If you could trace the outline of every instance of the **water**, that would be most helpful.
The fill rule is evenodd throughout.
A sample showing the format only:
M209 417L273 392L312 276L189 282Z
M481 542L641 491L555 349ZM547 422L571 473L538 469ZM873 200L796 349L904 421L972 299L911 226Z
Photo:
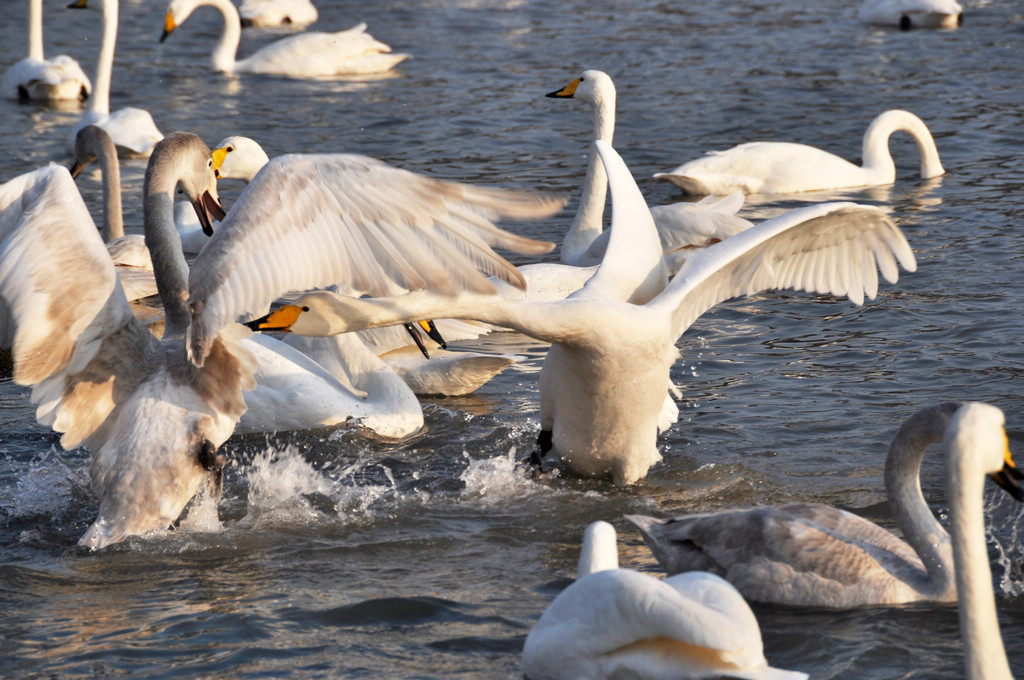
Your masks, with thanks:
M582 529L594 519L617 525L624 565L656 573L656 565L623 513L659 515L796 499L834 503L892 527L880 480L884 450L899 421L922 406L949 399L987 400L1005 409L1013 449L1024 442L1020 317L1024 304L1024 244L1018 208L1023 181L1021 7L1007 0L970 3L962 30L902 33L857 25L854 3L736 0L730 3L485 0L354 3L321 1L321 31L365 20L376 37L413 56L394 78L359 83L223 77L205 70L220 20L212 10L201 10L161 46L163 1L124 1L112 104L146 106L164 131L188 128L212 144L230 134L248 134L273 154L332 150L362 153L443 178L575 194L583 175L591 114L579 103L542 98L588 67L609 71L619 89L617 145L652 205L683 198L649 176L709 150L759 138L806 141L856 160L865 125L884 108L907 108L921 116L934 132L947 174L933 183L918 180L912 142L893 138L899 178L892 187L828 195L890 207L915 250L920 268L863 306L785 291L732 302L707 313L684 337L673 376L683 389L680 421L659 440L664 459L641 484L619 491L600 481L529 477L514 464L531 450L537 430L537 375L545 347L512 334L486 338L486 347L524 354L525 360L470 397L425 400L426 430L404 442L385 442L349 429L230 439L232 462L220 508L201 504L173 533L86 555L74 545L96 512L85 486L88 458L83 451L60 452L53 434L36 424L26 389L0 381L0 654L9 677L428 678L518 678L522 641L544 608L572 580ZM825 678L962 678L956 609L946 604L834 612L755 606L771 663ZM992 492L987 502L999 613L1013 669L1024 676L1024 618L1020 510ZM64 163L63 141L78 113L3 102L0 106L0 175L4 180L53 160ZM91 68L98 48L99 17L46 2L47 54L70 53ZM24 56L24 3L9 1L0 24L3 64ZM127 225L142 224L138 195L144 163L132 160L124 169ZM926 459L921 485L937 512L945 511L940 463ZM796 200L750 200L743 214L759 219L825 196L803 196ZM528 226L530 234L559 241L568 216ZM87 173L78 184L98 216L98 175ZM242 55L280 34L245 33Z

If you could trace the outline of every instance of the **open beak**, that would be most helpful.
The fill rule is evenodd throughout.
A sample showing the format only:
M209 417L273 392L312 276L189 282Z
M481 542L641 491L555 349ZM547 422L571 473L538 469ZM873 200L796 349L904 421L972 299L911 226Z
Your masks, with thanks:
M160 38L161 43L174 31L177 26L173 16L171 12L167 12L165 16L165 24L164 29Z
M302 312L308 311L308 307L302 307L295 305L284 305L262 317L245 323L245 325L254 331L274 331L289 332L291 328Z
M557 91L548 93L544 96L551 98L572 98L581 81L581 78L576 78L563 88Z
M226 214L217 197L207 190L202 193L196 200L191 201L201 225L204 233L208 236L213 236L213 231L212 220L222 221Z
M419 321L415 324L407 323L403 325L425 358L430 359L429 354L420 334L420 328L443 349L447 349L447 344L437 329L432 320Z
M69 168L69 171L73 179L77 178L85 168L88 164L76 160Z

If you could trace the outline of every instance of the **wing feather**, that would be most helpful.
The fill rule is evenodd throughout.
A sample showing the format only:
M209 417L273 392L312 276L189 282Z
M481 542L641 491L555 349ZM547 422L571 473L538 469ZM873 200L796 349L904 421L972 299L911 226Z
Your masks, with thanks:
M61 441L64 448L72 448L99 430L121 395L135 382L138 355L156 342L132 314L116 276L112 260L67 169L52 165L18 177L0 187L0 340L13 347L16 383L33 386L32 401L37 404L37 420L64 434Z
M902 232L883 211L878 208L850 203L826 203L799 209L767 221L704 250L685 264L666 289L650 304L669 308L673 317L673 332L677 338L706 310L722 301L771 289L794 289L849 297L857 305L876 296L878 287L876 267L886 281L893 283L898 279L899 267L911 272L917 268L914 255Z
M396 168L368 157L344 154L286 155L271 160L248 186L192 266L190 296L193 312L189 350L200 364L219 328L240 318L263 313L273 300L285 294L341 284L360 294L392 295L408 290L430 288L451 294L459 290L494 292L488 274L522 288L526 285L516 269L491 249L498 247L533 256L550 251L554 246L500 230L493 222L502 219L536 219L554 214L564 205L565 199L441 181Z

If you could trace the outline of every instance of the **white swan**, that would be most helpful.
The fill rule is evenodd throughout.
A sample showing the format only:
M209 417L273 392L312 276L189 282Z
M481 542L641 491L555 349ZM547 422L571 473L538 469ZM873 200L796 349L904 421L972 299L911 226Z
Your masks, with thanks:
M42 0L28 0L28 56L9 67L4 75L2 87L4 96L22 101L34 100L51 102L69 100L86 100L92 89L92 84L77 62L67 55L60 55L48 59L44 57L42 10Z
M595 144L608 173L613 200L611 238L602 264L582 289L563 300L548 303L516 302L497 296L462 294L453 298L422 291L389 298L359 299L318 292L251 323L253 329L288 330L305 335L326 335L424 318L468 318L511 328L551 344L540 375L540 449L553 451L573 473L591 476L610 476L620 486L638 481L659 458L656 435L675 421L679 411L668 394L671 368L679 353L674 343L698 316L720 301L770 288L794 288L848 296L857 304L877 293L876 262L887 281L898 279L897 259L910 272L916 267L913 255L900 230L879 209L847 203L814 205L765 222L697 253L667 285L661 246L647 207L626 165L610 146L599 140Z
M896 131L908 132L914 139L920 152L920 173L922 178L934 178L944 173L934 141L926 125L915 114L895 109L880 113L870 124L864 135L862 149L862 167L827 152L807 145L784 142L749 142L724 151L714 151L701 158L687 162L666 173L657 173L653 176L669 181L687 193L696 194L726 193L739 190L745 193L777 194L889 184L895 181L895 165L888 148L889 137Z
M962 24L963 10L960 4L954 0L865 0L858 10L858 19L864 24L897 27L903 30L918 28L930 28L949 29L956 28Z
M742 193L723 198L717 197L705 199L698 203L678 203L650 208L668 261L669 273L674 273L694 250L724 239L750 227L750 222L735 215L743 203ZM603 228L607 183L603 167L596 155L591 152L578 209L573 222L562 243L561 260L569 265L590 266L599 264L607 247L608 234ZM603 71L587 70L563 88L545 95L554 98L574 98L589 104L593 110L593 137L612 145L615 122L616 91L612 79Z
M147 157L155 144L163 137L149 112L143 109L130 107L110 112L110 93L117 36L119 5L118 0L77 0L68 7L79 9L93 9L101 12L103 19L103 32L94 81L94 90L89 100L87 111L73 128L67 139L66 147L69 154L73 153L78 130L88 125L97 125L107 131L113 139L121 155Z
M366 25L361 23L346 30L332 33L304 32L279 40L261 49L246 59L235 61L241 34L241 25L237 10L230 0L172 0L167 10L161 43L199 6L211 6L220 11L224 20L224 29L219 42L213 53L211 63L213 70L228 73L255 73L286 76L296 78L312 78L328 76L358 76L386 73L409 55L392 52L389 46L374 39L366 30Z
M771 680L806 680L808 674L769 667L764 655L759 625L749 605L727 581L708 573L694 572L662 580L641 572L619 568L615 529L607 522L593 522L585 531L576 581L558 595L526 638L522 657L523 673L528 680L596 680L616 678L655 679L741 678Z
M238 10L243 26L262 27L269 27L283 25L298 27L314 23L318 18L318 11L310 0L244 0Z
M415 394L456 396L470 394L514 362L514 357L466 351L447 351L442 337L452 340L475 338L487 332L485 328L447 320L441 320L442 332L431 337L443 347L428 351L419 336L419 331L411 324L406 324L409 333L397 328L358 332L364 343L394 371ZM284 341L296 347L322 365L335 367L330 371L347 383L353 374L369 376L380 364L366 357L357 360L364 365L361 369L349 363L365 352L364 348L354 348L350 341L290 336ZM212 152L215 173L219 179L234 179L249 183L269 161L269 157L256 141L244 136L229 136L219 142ZM528 267L524 275L529 290L537 282L530 276ZM381 392L370 385L365 391L372 394ZM520 294L519 289L509 286L510 290ZM371 428L380 432L381 428L370 424ZM415 345L409 343L411 334ZM414 409L420 413L418 402ZM422 413L418 417L422 426Z
M489 249L492 244L536 255L552 247L499 230L490 219L544 217L563 206L563 201L430 180L363 157L339 155L308 158L307 173L276 173L274 161L243 193L189 271L170 217L177 187L203 209L217 200L210 150L195 135L176 133L157 144L147 170L144 192L145 229L166 319L164 338L158 341L131 314L102 241L78 193L65 188L74 182L65 168L50 166L17 178L0 187L0 340L13 349L16 382L32 386L38 421L62 433L62 446L88 445L92 453L91 484L100 501L99 516L79 542L94 549L143 533L166 528L223 462L215 451L227 438L246 409L242 391L254 387L255 357L240 343L250 332L233 320L263 308L284 293L340 282L372 294L404 287L437 286L442 290L494 290L483 273L521 282L515 269ZM281 195L292 195L295 201L281 208ZM282 189L267 200L268 185Z
M854 514L822 504L798 503L727 510L660 521L649 517L627 516L638 526L659 563L669 574L692 569L706 570L723 575L750 600L791 605L837 607L956 600L960 582L981 583L989 580L982 516L982 484L986 473L1020 500L1024 500L1007 447L1002 413L991 405L946 403L919 411L903 424L890 446L884 468L887 499L906 542L881 527ZM921 494L919 479L920 463L929 444L942 440L953 541L935 518ZM960 589L961 600L968 610L978 603Z

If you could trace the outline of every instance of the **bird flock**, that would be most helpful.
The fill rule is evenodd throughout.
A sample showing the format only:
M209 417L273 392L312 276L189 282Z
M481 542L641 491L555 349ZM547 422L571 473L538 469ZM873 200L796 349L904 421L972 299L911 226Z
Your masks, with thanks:
M38 421L60 434L63 448L88 447L98 515L79 543L90 550L167 530L199 493L217 497L226 460L220 448L234 433L307 429L355 421L386 437L407 438L424 426L417 393L470 393L513 362L515 357L412 345L421 321L432 318L448 340L513 330L550 344L540 374L539 435L528 464L632 486L661 460L657 437L677 421L679 389L670 378L679 338L697 318L720 302L769 290L804 290L861 304L917 267L911 244L884 210L845 201L810 204L756 224L737 215L747 194L784 194L892 184L897 174L887 141L895 131L909 132L918 146L922 179L945 173L927 124L908 110L884 110L866 127L861 166L799 142L751 141L653 175L703 200L650 207L613 143L616 91L609 74L588 69L547 96L583 102L593 110L593 135L577 208L559 249L559 260L512 266L494 248L537 259L555 247L499 228L498 221L550 218L565 207L566 197L442 181L341 151L269 157L256 140L230 135L211 149L193 133L161 133L149 112L137 107L110 111L119 10L118 0L76 0L71 7L100 13L102 32L93 80L66 55L44 60L41 0L29 0L29 56L9 66L3 80L3 96L22 101L83 101L84 113L67 135L68 164L50 164L0 184L0 338L13 355L15 381L31 388ZM981 491L987 476L1020 502L1024 496L998 407L980 403L926 405L896 432L886 462L884 484L903 539L848 511L807 503L739 508L669 519L630 515L667 577L619 569L614 527L595 521L584 533L576 581L555 599L526 639L522 667L527 678L802 678L807 674L770 667L749 601L838 608L925 601L958 602L968 678L1010 677L999 633L984 537ZM244 27L287 25L299 30L318 20L315 6L297 0L171 0L161 41L179 33L191 13L204 4L220 12L224 24L209 65L215 72L311 78L393 74L404 59L358 25L331 34L302 30L238 60ZM867 1L857 15L865 24L954 29L963 19L955 1ZM942 449L950 511L949 531L932 515L919 484L920 464L932 442ZM73 179L94 160L102 168L104 222L98 230ZM149 158L142 190L122 197L118 156ZM140 202L145 222L126 234L121 201ZM231 206L222 206L217 187L223 179L247 185Z

